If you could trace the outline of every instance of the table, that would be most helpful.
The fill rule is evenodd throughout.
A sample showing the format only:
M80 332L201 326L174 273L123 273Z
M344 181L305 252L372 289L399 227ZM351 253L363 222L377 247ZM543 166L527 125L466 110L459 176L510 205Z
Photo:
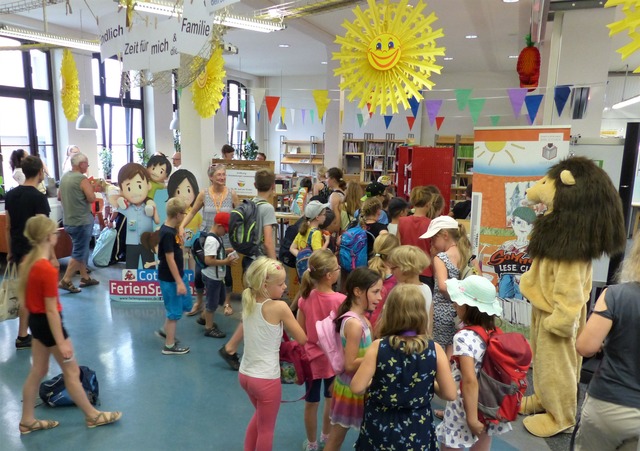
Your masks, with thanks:
M276 212L288 212L290 209L290 204L297 193L297 190L288 190L281 193L274 193L272 199L273 206ZM284 202L288 196L288 203Z

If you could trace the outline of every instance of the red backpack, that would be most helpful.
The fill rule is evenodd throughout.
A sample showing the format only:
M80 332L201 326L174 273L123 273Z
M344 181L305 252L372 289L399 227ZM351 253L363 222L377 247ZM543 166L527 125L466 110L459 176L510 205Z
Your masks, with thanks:
M514 421L517 417L521 402L527 387L527 375L532 359L532 354L530 346L525 337L518 333L504 333L498 328L490 333L480 326L467 326L464 328L476 332L487 345L478 377L478 408L479 420L485 424Z

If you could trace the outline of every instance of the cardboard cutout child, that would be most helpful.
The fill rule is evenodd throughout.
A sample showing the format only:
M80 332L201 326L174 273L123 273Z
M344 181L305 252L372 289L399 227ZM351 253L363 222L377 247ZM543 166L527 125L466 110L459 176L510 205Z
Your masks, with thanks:
M141 237L144 232L153 232L154 224L160 224L160 219L154 203L148 196L151 189L151 180L146 168L137 163L127 163L120 170L118 174L118 183L122 194L117 200L118 209L126 218L127 235L126 240L126 269L132 269L143 268L145 263L150 263L154 261L153 253L145 249L141 243Z
M148 195L154 202L160 219L160 225L166 220L166 203L169 197L166 185L172 170L171 164L169 160L165 155L160 154L158 155L153 155L149 160L147 164L147 169L151 182L151 188Z
M179 169L173 173L169 179L168 186L168 198L178 197L182 199L188 207L186 213L190 212L199 192L199 186L196 178L193 173L185 169ZM199 211L185 229L185 247L191 247L197 233L200 229L203 219Z

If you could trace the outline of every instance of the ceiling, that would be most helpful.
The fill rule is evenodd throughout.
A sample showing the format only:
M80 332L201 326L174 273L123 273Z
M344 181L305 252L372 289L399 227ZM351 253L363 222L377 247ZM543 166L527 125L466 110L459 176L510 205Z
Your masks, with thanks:
M429 0L423 13L434 11L438 19L433 26L443 28L445 36L436 43L446 48L446 56L454 59L446 61L439 58L438 63L444 66L443 72L478 72L515 71L516 60L508 57L518 54L524 46L524 37L530 30L532 4L542 3L554 10L588 7L602 7L603 0L521 0L515 3L505 3L501 0ZM324 76L336 66L331 61L331 53L339 48L333 43L336 35L343 35L345 30L341 25L344 20L351 21L356 17L351 11L352 5L346 8L285 21L287 30L267 34L234 29L230 29L225 36L225 41L234 44L239 50L238 55L225 55L226 67L258 76L280 76L281 72L286 76ZM64 1L46 7L46 16L50 32L73 34L87 38L98 35L94 18L115 11L118 6L111 0L69 0L73 13L67 15ZM42 30L43 11L41 7L17 14L0 14L0 23L8 23ZM233 14L253 16L254 11L279 3L266 0L243 0L231 7ZM611 70L624 72L625 64L617 54L611 56ZM0 6L23 3L42 4L35 0L0 0ZM614 40L612 50L629 42L623 35ZM632 68L640 65L640 51L628 62ZM477 40L464 39L469 34L478 35ZM279 44L289 44L289 48L280 48ZM360 2L361 8L366 9L366 2Z

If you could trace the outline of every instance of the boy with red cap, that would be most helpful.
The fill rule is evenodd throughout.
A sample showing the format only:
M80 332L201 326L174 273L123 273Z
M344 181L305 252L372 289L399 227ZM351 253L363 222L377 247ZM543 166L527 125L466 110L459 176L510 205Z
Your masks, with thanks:
M205 336L216 338L223 338L227 335L218 329L217 325L213 321L214 313L218 307L224 301L226 296L225 283L226 266L234 264L238 257L234 251L228 257L222 241L223 236L228 233L230 214L222 211L217 213L214 220L214 224L206 238L204 245L204 251L206 267L202 269L203 280L206 292L206 308L204 313L205 323Z

